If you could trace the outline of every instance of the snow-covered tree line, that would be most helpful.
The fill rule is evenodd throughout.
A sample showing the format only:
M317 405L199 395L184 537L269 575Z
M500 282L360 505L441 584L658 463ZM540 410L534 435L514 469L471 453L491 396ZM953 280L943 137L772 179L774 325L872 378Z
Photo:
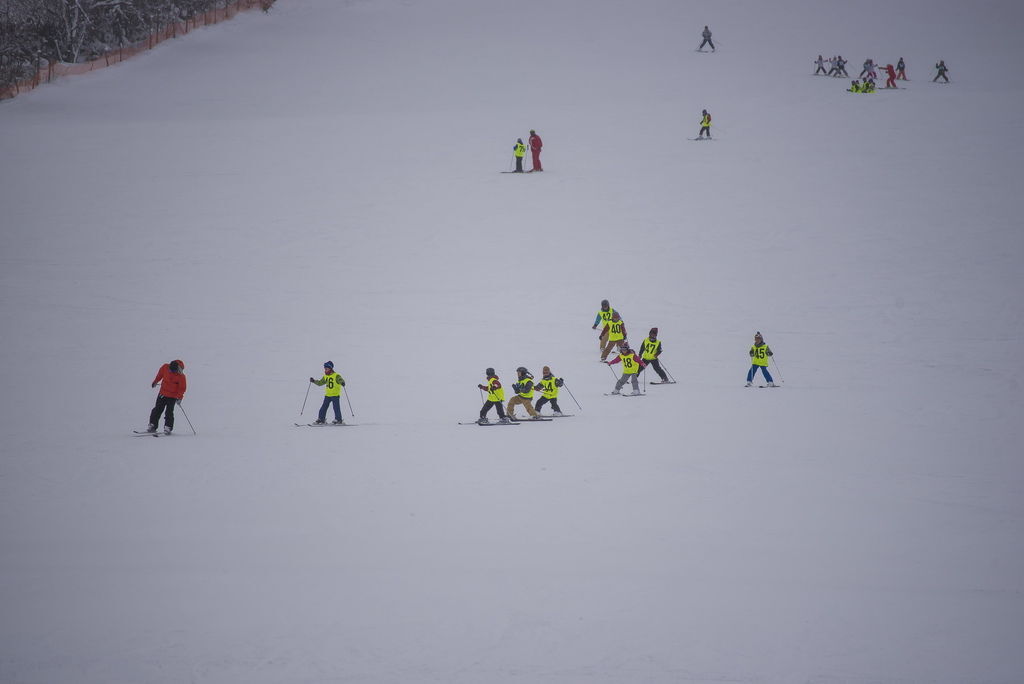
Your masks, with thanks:
M234 0L0 0L0 88L32 75L41 63L52 62L74 63L89 60L110 51L132 44L173 23L189 20L209 10L222 9L231 4ZM262 8L266 11L275 0L262 0Z

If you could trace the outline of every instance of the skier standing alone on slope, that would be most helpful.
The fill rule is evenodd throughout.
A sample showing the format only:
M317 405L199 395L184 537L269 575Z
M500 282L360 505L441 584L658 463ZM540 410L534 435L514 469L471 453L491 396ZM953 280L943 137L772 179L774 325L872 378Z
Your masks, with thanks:
M621 389L627 381L631 383L633 390L632 395L637 395L641 394L638 381L638 374L645 366L644 362L631 350L627 341L623 340L620 346L618 357L607 363L610 366L621 362L623 366L623 372L611 394L618 395Z
M900 80L908 80L905 71L906 66L904 59L900 57L896 66L897 74L897 78Z
M703 29L702 36L703 40L698 49L698 51L702 50L705 45L710 45L712 52L714 52L715 48L714 44L711 39L712 34L707 25Z
M934 83L941 77L946 83L950 82L947 75L948 69L945 64L944 60L940 60L935 67L938 72L936 76L933 80Z
M754 338L754 343L750 349L749 354L752 360L752 364L747 376L746 387L750 387L757 370L760 369L764 376L768 387L775 387L773 379L768 370L769 358L773 356L773 353L769 346L765 343L760 332L756 332Z
M487 381L486 385L482 384L478 385L479 389L487 391L487 396L480 411L479 423L485 423L489 422L487 415L492 407L496 409L500 422L504 423L508 421L503 408L504 395L504 391L499 379L495 372L494 368L487 368L485 372Z
M345 383L344 379L334 371L334 365L331 360L324 363L324 375L320 380L310 377L308 382L321 386L325 386L325 396L317 418L314 424L321 425L325 424L328 406L332 406L335 418L332 424L338 425L343 424L343 420L340 408L340 396Z
M710 131L711 123L711 116L705 108L702 112L702 118L700 124L701 127L698 135L698 139L702 138L706 132L708 139L711 139Z
M532 167L531 172L542 172L543 170L540 159L540 155L543 144L542 140L535 130L531 130L529 138L529 146L532 156Z
M164 413L164 433L171 434L174 424L174 404L180 404L187 387L186 377L183 372L185 365L181 360L174 360L160 367L150 387L156 387L160 382L160 388L155 405L151 412L147 432L152 433L156 431L161 413Z

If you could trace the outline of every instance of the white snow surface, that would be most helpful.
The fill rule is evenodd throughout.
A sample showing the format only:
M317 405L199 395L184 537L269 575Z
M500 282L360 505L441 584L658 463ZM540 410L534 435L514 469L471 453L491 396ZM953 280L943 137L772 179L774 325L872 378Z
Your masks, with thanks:
M1024 681L1024 482L1020 441L1024 277L1020 170L1024 124L1020 3L651 0L280 0L269 14L255 12L181 38L111 69L57 82L0 105L0 330L4 360L0 411L0 681L15 683L374 683L1007 683ZM676 386L650 387L642 399L607 398L615 377L598 363L593 318L602 297L622 311L633 342L658 325ZM582 410L564 390L559 401L575 418L510 429L456 425L477 415L487 365L509 385L519 364L563 375ZM811 76L817 54L890 63L904 56L911 80L899 91L852 96L845 80ZM162 362L184 359L190 387L174 437L134 437L156 396L149 383ZM323 393L306 382L330 358L347 381L358 428L309 430ZM774 348L781 390L743 389L755 329ZM508 175L512 145L534 127L544 139L544 174ZM693 142L703 107L714 115L714 142ZM704 23L714 32L718 53L695 53ZM950 65L951 85L931 83L938 58Z

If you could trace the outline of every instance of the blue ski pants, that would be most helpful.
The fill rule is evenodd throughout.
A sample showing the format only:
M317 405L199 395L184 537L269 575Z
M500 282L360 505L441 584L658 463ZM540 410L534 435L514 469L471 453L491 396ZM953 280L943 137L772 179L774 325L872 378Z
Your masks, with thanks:
M758 369L761 369L765 378L767 382L773 382L773 379L768 370L767 366L760 366L753 363L747 375L747 382L752 382L755 375Z
M319 421L324 422L326 418L327 411L329 406L333 405L335 420L341 421L342 417L340 409L340 396L325 396L318 417Z

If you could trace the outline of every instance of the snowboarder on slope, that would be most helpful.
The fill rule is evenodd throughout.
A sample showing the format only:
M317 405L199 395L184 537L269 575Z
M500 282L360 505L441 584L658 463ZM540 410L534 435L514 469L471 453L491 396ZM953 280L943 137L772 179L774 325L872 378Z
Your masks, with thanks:
M606 324L605 329L602 333L607 335L607 341L602 351L600 360L604 362L613 349L622 342L624 342L628 334L619 312L614 312L610 321Z
M309 382L319 386L325 386L325 396L317 418L314 424L321 425L325 424L328 406L333 406L335 420L331 423L337 425L344 423L340 409L340 396L345 383L344 379L334 371L334 365L332 361L326 361L324 365L324 375L320 380L310 377Z
M712 34L707 25L703 29L702 36L703 40L698 49L698 51L702 50L705 44L710 45L712 52L715 52L715 47L711 39Z
M503 406L504 398L504 391L500 381L493 368L487 368L485 372L487 383L478 385L479 389L487 391L487 396L483 405L480 411L479 423L489 423L487 415L493 406L496 410L500 422L505 423L509 422L505 414Z
M535 130L531 130L529 138L529 146L532 156L532 167L531 172L542 172L543 170L540 159L540 155L543 144L542 140Z
M611 394L619 395L621 389L627 382L631 382L633 390L632 395L637 395L641 394L638 382L638 374L645 366L644 362L631 350L627 341L623 340L619 347L620 351L617 357L611 361L606 363L610 366L615 364L621 362L623 366L623 372Z
M948 69L945 65L944 60L940 60L935 67L938 71L937 75L933 80L934 83L941 77L946 83L950 82L947 75Z
M764 376L768 387L775 387L773 379L768 370L769 358L774 355L769 346L765 343L760 332L756 332L754 338L754 343L750 349L749 354L752 360L752 366L748 372L745 386L750 387L757 370L760 369Z
M701 127L698 135L698 139L701 139L706 132L708 139L711 139L710 131L711 123L711 116L705 108L702 112L702 118L700 122Z
M641 356L641 360L647 365L652 366L663 382L669 382L668 377L663 369L662 369L658 358L663 351L662 343L658 338L658 328L654 327L650 329L649 336L642 341L640 346Z
M516 420L515 415L515 407L522 404L531 418L538 418L537 413L532 404L531 400L534 395L534 388L533 377L525 367L521 366L517 368L518 381L511 386L516 393L516 396L512 397L506 406L506 410L509 420Z
M548 366L543 366L543 375L536 385L543 395L536 402L535 409L538 414L546 403L550 403L553 410L553 414L557 416L562 415L557 399L559 388L563 386L564 382L562 378L553 376L552 372Z
M526 147L521 138L518 138L513 150L516 165L515 172L518 173L523 173L523 158L526 151Z
M174 406L181 403L187 387L186 377L183 372L185 365L182 360L174 360L161 366L151 384L155 388L159 382L160 388L154 408L151 410L147 432L155 434L161 413L164 413L164 434L171 434L174 424Z

